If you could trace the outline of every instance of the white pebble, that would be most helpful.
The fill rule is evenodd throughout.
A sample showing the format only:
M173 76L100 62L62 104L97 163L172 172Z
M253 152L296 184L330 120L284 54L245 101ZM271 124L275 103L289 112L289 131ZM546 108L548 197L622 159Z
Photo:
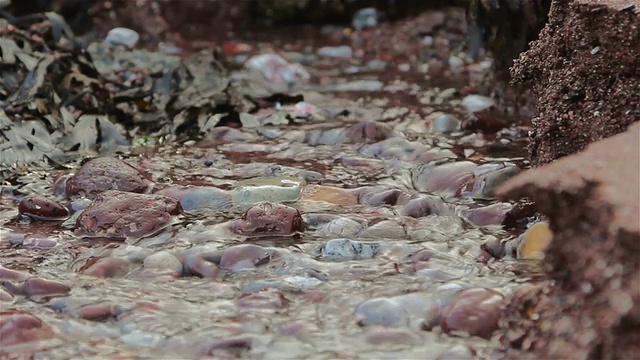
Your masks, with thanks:
M112 45L123 45L129 47L134 47L139 40L139 35L136 31L126 28L120 27L116 27L109 31L105 40L108 43Z

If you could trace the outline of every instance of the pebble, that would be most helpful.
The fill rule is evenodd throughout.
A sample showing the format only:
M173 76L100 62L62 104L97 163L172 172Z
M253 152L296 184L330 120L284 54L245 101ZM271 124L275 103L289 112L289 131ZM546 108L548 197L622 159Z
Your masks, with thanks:
M432 121L431 126L431 130L438 133L446 133L455 132L460 130L461 122L459 119L452 115L448 114L443 114L438 116Z
M238 271L246 269L253 269L270 263L271 261L279 256L278 250L274 248L266 248L261 246L250 244L243 244L230 247L224 250L220 259L220 268L223 269L233 271Z
M18 208L19 214L28 216L31 218L38 220L62 220L68 217L69 213L67 209L55 201L44 197L32 195L24 198L19 204Z
M105 39L106 42L111 45L123 45L127 47L133 48L139 40L140 36L136 31L127 28L121 27L117 27L110 30L107 35Z
M121 190L119 191L142 193L149 187L138 170L125 162L116 158L110 157L99 157L86 162L66 183L66 194L70 197L85 197L94 198L101 192L108 190Z
M487 338L498 328L498 320L500 316L500 309L503 298L501 294L493 290L481 288L463 290L457 293L454 299L444 312L440 325L445 332L455 331L463 331L472 335Z
M313 201L321 201L337 205L349 206L358 204L358 197L347 190L335 187L311 184L305 187L301 195L300 200Z
M172 215L178 215L183 211L177 199L168 196L139 194L112 190L107 191L96 197L94 201L76 220L75 234L79 236L119 239L135 238L135 239L154 234L169 225Z
M522 235L522 239L517 249L517 257L520 259L543 259L545 250L548 248L553 238L553 234L549 228L548 222L540 222L531 227Z
M105 258L94 259L90 259L80 271L84 274L103 278L122 277L129 273L132 265L127 260L113 257L103 257Z
M241 218L231 221L230 226L231 230L237 234L249 236L272 235L290 235L304 230L304 226L300 212L295 208L280 204L265 202L253 206L246 211Z
M178 199L184 211L188 212L206 209L215 210L227 209L233 205L231 194L227 191L214 187L190 187L186 188L178 187L168 187L156 193L156 194L161 195L170 196Z
M353 49L349 46L344 45L342 46L327 46L319 48L317 52L319 56L329 57L336 58L351 58L353 55Z
M337 261L344 261L356 259L366 259L371 258L376 255L380 247L378 244L368 244L344 238L330 240L321 247L320 254L322 259Z
M479 112L489 108L495 104L495 101L491 98L484 96L471 94L466 96L462 101L462 104L468 112Z
M168 251L160 251L150 255L145 258L143 264L145 269L167 270L171 273L178 274L182 273L183 266L177 257Z
M242 294L236 301L237 305L242 308L263 309L279 309L287 307L289 305L290 301L286 299L279 289L266 288Z
M278 55L274 54L262 54L251 57L245 62L245 66L249 69L260 73L267 81L283 85L300 85L305 83L310 79L310 75L304 67L297 63L290 63Z
M249 204L268 201L275 202L292 202L297 200L300 196L302 189L306 184L305 180L299 177L283 176L276 176L272 177L256 178L242 181L237 184L232 192L231 197L235 204Z
M353 16L352 25L356 30L360 30L371 27L376 27L383 14L380 10L372 7L369 7L358 10Z
M8 311L4 312L0 312L0 346L2 353L11 352L11 347L19 345L24 345L54 338L56 336L51 327L35 316L27 312L13 311ZM34 350L33 347L29 350Z

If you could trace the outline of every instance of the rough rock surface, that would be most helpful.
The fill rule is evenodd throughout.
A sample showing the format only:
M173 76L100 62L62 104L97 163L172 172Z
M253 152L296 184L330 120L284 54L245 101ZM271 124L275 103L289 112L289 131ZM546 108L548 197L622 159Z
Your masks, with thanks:
M513 81L531 87L537 100L538 115L533 122L535 127L530 148L533 166L544 164L561 157L584 149L589 143L624 131L632 123L640 119L640 6L636 0L554 0L549 16L549 22L540 35L540 39L532 44L531 49L523 54L512 69Z
M545 257L545 269L552 281L536 287L523 289L515 294L509 303L500 325L504 333L503 344L514 358L524 356L521 351L537 358L609 359L628 359L640 357L640 230L640 124L634 124L625 132L589 145L585 151L559 160L551 164L514 178L498 191L499 196L506 198L529 197L536 202L538 210L549 217L554 237Z

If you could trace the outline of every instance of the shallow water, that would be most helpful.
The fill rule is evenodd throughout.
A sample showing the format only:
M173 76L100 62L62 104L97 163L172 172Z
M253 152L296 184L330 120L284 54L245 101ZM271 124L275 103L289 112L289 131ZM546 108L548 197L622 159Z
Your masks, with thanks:
M148 192L177 191L175 186L216 187L228 195L196 193L191 200L180 199L187 213L173 217L170 225L153 235L119 241L74 236L74 222L19 221L17 205L23 195L40 194L67 204L71 201L53 193L53 183L59 176L77 171L80 163L69 164L69 169L16 170L3 190L0 202L0 263L5 267L69 285L72 291L64 296L16 296L0 304L3 311L17 310L33 314L50 326L56 337L29 344L37 358L190 358L206 356L255 358L362 359L435 358L448 351L461 357L495 357L498 343L496 332L484 337L469 336L463 331L445 331L434 318L433 309L448 306L459 289L488 288L507 295L535 274L536 265L515 260L486 258L480 245L494 239L511 239L523 229L505 229L500 219L480 227L468 217L468 210L494 204L485 174L495 174L506 167L525 168L526 129L515 126L496 135L456 131L447 135L432 131L429 115L438 109L464 119L461 94L437 97L467 78L452 80L448 86L407 82L378 91L332 92L315 83L300 93L323 114L305 114L288 125L264 125L254 128L213 128L202 138L165 146L136 146L119 155L153 183ZM282 234L237 234L228 225L241 218L244 212L262 200L284 204L300 211L305 230ZM95 259L109 257L126 260L126 270L110 278L87 271ZM212 277L198 277L188 270L190 254L210 254L217 267ZM380 77L388 87L392 79L413 79L395 68L381 76L367 74L324 76L325 83ZM278 175L300 180L292 187L267 190L254 183ZM432 196L441 207L426 212L406 205L424 195ZM97 317L82 315L82 305L105 305ZM168 250L170 260L151 266L149 256ZM250 243L264 248L255 254L238 246ZM375 298L390 299L384 307L376 308ZM39 243L21 239L25 237L50 239ZM236 246L241 255L220 251ZM479 303L469 306L470 319ZM331 239L349 239L356 242L335 241L327 245ZM501 183L506 178L496 177L490 181ZM225 253L229 266L223 266ZM248 179L253 183L237 184Z

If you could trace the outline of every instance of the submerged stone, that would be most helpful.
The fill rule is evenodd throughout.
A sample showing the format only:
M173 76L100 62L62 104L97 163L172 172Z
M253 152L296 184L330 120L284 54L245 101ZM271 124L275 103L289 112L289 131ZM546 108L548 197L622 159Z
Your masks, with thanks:
M271 235L290 235L304 230L302 217L299 211L295 208L279 204L266 202L253 206L245 212L241 218L231 221L230 226L231 230L238 234L250 236Z
M251 179L242 181L237 184L231 194L234 203L239 204L249 204L267 201L276 202L291 202L295 201L299 198L303 188L306 184L305 180L299 177L285 176L275 176L273 177L264 177Z
M169 225L172 215L180 214L182 210L177 199L170 197L158 195L147 195L115 191L107 191L98 196L94 201L76 220L75 235L90 237L100 237L116 239L139 238L153 234Z

